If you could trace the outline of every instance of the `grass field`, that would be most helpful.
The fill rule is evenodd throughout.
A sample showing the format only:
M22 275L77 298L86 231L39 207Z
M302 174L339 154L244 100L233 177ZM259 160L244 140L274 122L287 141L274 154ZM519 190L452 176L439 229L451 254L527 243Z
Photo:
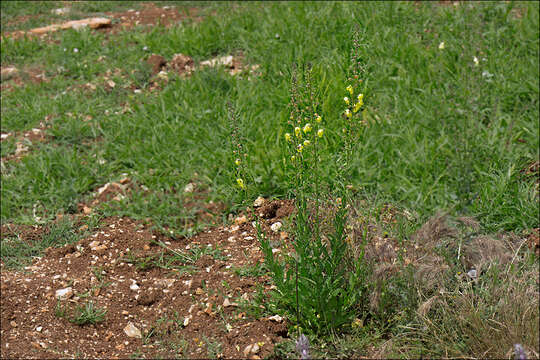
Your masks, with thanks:
M161 2L181 8L198 7L199 22L188 18L175 26L138 27L112 34L88 30L57 31L48 42L38 38L2 38L0 63L23 69L40 68L49 80L1 90L1 132L14 134L2 141L1 224L47 224L60 214L71 215L103 184L128 176L134 184L145 189L95 209L94 217L127 216L134 219L148 219L159 229L174 237L190 236L209 225L196 217L196 211L210 202L225 204L219 215L225 223L229 212L242 211L242 196L237 192L235 171L230 159L228 101L235 106L248 158L248 204L260 195L267 198L288 198L291 189L284 160L283 145L293 64L313 66L313 82L325 123L326 152L321 154L320 173L329 184L337 168L332 156L343 144L340 125L354 30L359 31L365 75L365 125L353 149L352 172L347 181L354 190L354 201L370 204L364 211L377 213L390 205L410 215L384 230L402 244L438 213L478 220L477 234L516 234L523 237L539 226L538 173L526 170L539 159L539 2L475 2L445 5L434 2L320 2L180 3ZM446 320L424 322L433 328L414 328L409 314L385 327L376 324L355 332L314 340L315 353L324 356L350 354L371 344L384 344L392 356L460 356L503 355L473 336L453 337L452 332L464 333L468 327L452 328ZM259 75L230 75L221 68L202 68L185 79L171 74L160 91L148 91L153 75L143 61L153 52L170 60L175 53L187 54L197 62L224 55L241 53L245 64L258 65ZM49 10L63 6L58 2L2 2L2 31L23 30L59 21ZM72 18L139 7L141 3L99 2L76 2ZM47 117L46 140L32 142L24 157L3 161L16 153L17 136L38 127ZM513 297L511 290L498 295L491 291L501 286L495 275L485 285L486 315L499 296ZM185 205L193 201L192 194L183 190L193 181L206 191L196 207ZM449 319L465 315L442 306L436 316ZM535 339L527 343L529 355L538 356L538 325ZM538 260L525 258L521 270L534 272ZM21 15L36 15L22 24L9 22ZM292 348L286 344L279 348L282 356L290 356ZM8 251L3 243L2 255L26 252ZM104 86L107 80L115 81L112 90ZM83 88L90 82L96 90Z

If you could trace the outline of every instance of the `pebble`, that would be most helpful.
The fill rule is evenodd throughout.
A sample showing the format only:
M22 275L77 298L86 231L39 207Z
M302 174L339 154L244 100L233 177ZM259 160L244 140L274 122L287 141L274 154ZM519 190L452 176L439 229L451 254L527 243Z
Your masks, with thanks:
M271 225L271 230L274 232L278 232L281 227L282 227L282 223L278 221L278 222L275 223Z
M143 338L141 332L133 323L129 322L124 329L123 328L125 334L129 337Z
M68 287L66 288L57 290L55 294L57 299L63 300L71 298L73 295L73 291L72 287Z
M195 187L193 183L189 183L185 186L184 191L186 193L190 193L194 191L194 187Z
M246 346L243 352L245 356L248 356L250 353L255 354L259 352L260 348L258 344L256 343Z
M247 221L247 217L245 215L237 217L234 221L236 225L240 225L246 223Z
M283 321L283 318L279 315L276 315L268 317L268 320L274 321L279 323Z
M254 201L253 206L255 207L259 207L263 205L265 201L266 200L262 197L260 196Z

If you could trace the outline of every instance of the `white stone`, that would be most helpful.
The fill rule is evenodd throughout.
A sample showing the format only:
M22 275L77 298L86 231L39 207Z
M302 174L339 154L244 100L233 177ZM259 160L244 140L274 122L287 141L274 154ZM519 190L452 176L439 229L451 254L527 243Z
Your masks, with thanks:
M73 296L73 291L72 287L68 287L66 288L57 290L55 294L56 294L56 298L63 300L68 299Z
M271 230L275 232L278 232L282 226L282 223L278 221L278 222L275 223L271 225Z
M141 332L133 323L129 322L124 329L123 328L125 334L129 337L142 338L142 336Z
M255 207L259 207L263 205L265 201L266 200L262 197L260 196L254 201L253 206Z

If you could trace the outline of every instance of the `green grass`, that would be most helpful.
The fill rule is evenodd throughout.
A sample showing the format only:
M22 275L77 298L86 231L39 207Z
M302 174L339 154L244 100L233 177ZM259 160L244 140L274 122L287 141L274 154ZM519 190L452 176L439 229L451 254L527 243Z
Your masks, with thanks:
M339 129L332 126L340 112L352 26L359 24L368 50L365 59L369 76L368 116L374 122L365 130L357 147L355 176L349 180L368 197L372 195L419 212L424 220L439 209L478 216L488 231L525 229L537 225L538 205L534 182L521 179L520 170L529 162L538 159L538 9L536 3L478 3L455 7L440 7L426 2L416 10L412 3L354 3L222 4L217 7L227 16L207 17L199 24L118 34L107 40L101 33L65 31L55 35L61 44L45 44L36 39L2 41L2 64L43 64L55 75L49 83L27 86L2 95L2 131L23 131L35 126L48 115L55 115L51 132L55 137L51 143L40 146L19 164L8 164L2 187L2 221L29 221L27 214L36 200L57 211L71 209L75 201L118 173L127 172L152 191L147 197L137 194L107 214L118 213L154 218L158 223L185 232L182 216L174 216L184 200L181 190L195 175L211 189L209 198L231 204L238 199L230 192L233 171L228 168L226 102L231 99L242 113L241 126L246 138L255 181L253 193L282 196L288 192L279 150L280 125L287 116L285 105L292 62L313 63L332 149L340 144ZM194 74L190 79L171 81L160 94L133 94L123 88L138 73L145 77L141 59L154 51L170 59L175 52L188 54L199 60L241 49L248 63L260 64L263 75L255 79L235 78L218 70L207 69ZM118 84L110 94L103 90L101 77L107 70L119 68L124 76L110 76ZM61 94L69 85L97 83L97 92L71 91ZM512 7L525 8L523 19L515 19L508 10ZM132 112L114 114L127 102ZM473 66L473 55L481 59L478 67ZM86 114L93 117L88 123L80 121ZM105 165L97 164L93 157L105 159ZM437 48L442 40L447 45L443 51ZM313 22L314 17L325 18L325 22ZM494 75L490 79L482 76L484 71ZM79 145L87 139L91 146ZM103 54L107 61L96 61ZM329 175L333 164L326 164Z
M50 42L27 38L3 40L0 45L2 66L15 65L21 69L42 68L51 81L1 92L1 132L20 132L35 128L47 116L51 116L48 142L34 144L22 160L2 162L1 223L34 224L34 214L46 221L61 213L75 213L79 201L88 199L96 188L127 173L137 186L145 186L149 191L133 191L125 200L96 209L100 216L120 215L140 219L150 218L157 227L175 235L190 235L204 227L188 204L194 198L182 190L191 181L208 191L205 201L222 201L229 211L236 209L242 198L232 190L236 180L229 150L229 128L226 105L230 100L240 114L239 124L249 158L249 201L260 195L286 198L290 188L284 167L282 147L292 64L313 64L315 89L320 96L329 150L322 155L321 173L331 180L337 169L331 156L343 143L338 121L342 111L353 31L358 25L366 53L362 56L367 71L365 99L368 123L354 149L353 174L348 180L356 190L357 201L366 200L377 214L386 203L412 214L411 220L400 219L397 227L384 228L401 242L406 242L422 223L439 211L478 218L483 233L524 231L539 226L538 179L524 176L521 170L539 158L539 2L474 2L442 7L436 3L388 2L258 2L250 3L179 3L180 8L195 6L205 15L201 22L188 21L171 28L156 27L149 31L137 28L111 36L92 31L57 31ZM219 69L204 69L185 79L172 77L162 91L149 93L150 73L142 61L153 52L170 60L175 53L191 55L195 62L242 51L246 64L260 64L261 77L231 76ZM60 20L49 12L61 3L2 2L2 32L45 25ZM28 245L15 238L2 237L2 260L19 266L56 239ZM110 3L76 2L73 17L137 7L139 3ZM356 354L343 349L367 346L357 335L334 350L320 350L325 355ZM364 335L381 343L384 331L379 327L362 330ZM15 140L2 141L1 157L15 152ZM10 24L11 19L24 14L37 16L18 26ZM111 92L104 90L105 74L117 84ZM238 275L259 274L258 269L238 269ZM140 95L128 90L132 84L144 90ZM147 264L172 265L157 259L149 259ZM95 92L79 88L88 83L96 85ZM426 342L427 334L414 333ZM327 347L337 343L320 340ZM201 254L187 253L194 260ZM409 355L422 355L413 348Z
M80 305L76 307L74 316L69 320L76 324L81 326L89 324L93 325L100 322L104 321L107 310L96 307L92 301L88 301L84 306Z
M42 256L44 250L50 247L58 247L73 243L81 239L82 235L74 229L74 224L68 220L62 220L56 223L52 223L46 226L43 233L31 238L24 239L18 234L8 236L2 235L0 251L2 260L7 268L12 268L19 269L29 264L34 257Z

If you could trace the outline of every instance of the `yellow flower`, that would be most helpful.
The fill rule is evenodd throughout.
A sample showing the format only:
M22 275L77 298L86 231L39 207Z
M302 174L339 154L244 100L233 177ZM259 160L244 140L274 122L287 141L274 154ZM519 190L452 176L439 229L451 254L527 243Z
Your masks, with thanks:
M238 185L241 189L245 189L245 187L243 179L239 178L237 178L236 181Z
M363 103L359 101L359 102L356 103L353 109L354 114L355 113L358 112L361 107L363 104Z
M362 93L360 93L357 98L359 102L363 102L364 94Z
M285 136L286 141L290 142L291 140L291 135L288 133L286 133Z
M320 138L322 138L322 137L324 133L324 129L319 129L317 132L317 136Z
M301 133L301 131L300 127L295 127L294 131L296 136L299 137Z
M299 144L297 148L297 150L299 153L302 152L303 149L303 145L301 144Z
M349 119L352 115L352 114L349 109L347 109L345 110L345 114Z
M296 158L293 154L290 159L291 159L292 162L293 160L293 163Z
M311 131L312 129L312 127L310 123L308 123L304 126L303 131L305 133L307 133Z
M353 89L351 85L348 85L346 89L352 96L353 94Z
M238 167L241 163L241 160L237 158L235 161L235 163Z
M322 120L321 116L317 116L316 118L316 122L319 123L322 121Z
M305 145L303 146L307 146L310 145L310 141L309 140L305 140L303 144Z
M438 48L442 50L443 49L445 48L445 44L446 43L442 42L440 43Z
M350 103L350 101L348 97L344 97L344 99L343 99L346 104L349 105Z

